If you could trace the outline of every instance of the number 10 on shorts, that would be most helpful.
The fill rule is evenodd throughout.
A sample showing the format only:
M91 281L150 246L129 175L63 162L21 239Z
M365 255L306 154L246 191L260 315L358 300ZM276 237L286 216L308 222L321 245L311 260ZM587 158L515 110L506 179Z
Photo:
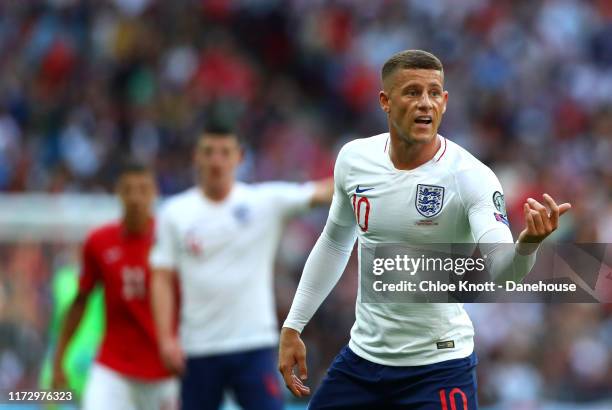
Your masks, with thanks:
M453 388L448 395L448 402L447 399L447 394L446 389L439 390L439 393L441 405L441 410L468 410L468 403L466 394L462 390L458 388ZM462 407L458 409L457 407L456 398L457 394L462 402ZM450 403L450 409L449 407L447 403Z

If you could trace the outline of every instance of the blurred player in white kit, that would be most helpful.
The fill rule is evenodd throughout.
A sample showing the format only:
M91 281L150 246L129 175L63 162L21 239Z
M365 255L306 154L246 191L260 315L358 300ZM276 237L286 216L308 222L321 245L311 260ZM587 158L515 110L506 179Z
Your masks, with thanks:
M243 156L238 135L229 129L211 124L198 138L194 154L198 182L196 186L167 200L158 216L156 239L150 259L153 270L152 301L160 342L162 357L171 370L182 375L181 398L182 409L215 410L219 408L225 390L231 390L240 406L248 410L274 410L282 408L282 396L277 377L275 348L278 340L277 322L273 294L273 262L285 222L292 216L303 213L315 205L330 204L334 185L331 179L301 184L281 182L247 184L235 181L235 174ZM181 292L180 324L180 342L172 333L174 297L171 285L177 274Z

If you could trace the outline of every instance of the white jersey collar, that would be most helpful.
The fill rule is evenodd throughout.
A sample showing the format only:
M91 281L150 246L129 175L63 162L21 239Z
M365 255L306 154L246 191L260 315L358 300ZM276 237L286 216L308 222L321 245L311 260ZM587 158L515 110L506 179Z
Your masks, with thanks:
M437 136L441 143L439 148L431 160L430 160L416 168L411 170L400 170L396 168L391 160L389 151L390 149L390 136L387 132L387 136L384 147L384 153L387 162L393 170L398 171L405 172L409 172L414 171L430 164L438 162L443 158L447 150L448 143L446 139L438 133Z

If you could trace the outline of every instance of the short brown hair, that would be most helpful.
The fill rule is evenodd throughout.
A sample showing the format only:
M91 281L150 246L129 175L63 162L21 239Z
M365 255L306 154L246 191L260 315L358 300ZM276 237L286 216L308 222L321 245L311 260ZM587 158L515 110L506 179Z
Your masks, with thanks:
M382 67L381 76L383 81L397 69L422 69L439 70L443 75L443 67L441 61L434 55L426 51L420 50L405 50L395 54L388 59Z
M200 128L197 140L198 142L204 138L233 138L237 141L239 145L243 145L242 139L235 126L230 123L226 121L222 121L216 118L210 118L205 124L202 128Z
M155 178L154 170L142 162L130 157L126 157L121 159L119 165L114 173L115 181L119 181L123 177L127 175L149 175Z

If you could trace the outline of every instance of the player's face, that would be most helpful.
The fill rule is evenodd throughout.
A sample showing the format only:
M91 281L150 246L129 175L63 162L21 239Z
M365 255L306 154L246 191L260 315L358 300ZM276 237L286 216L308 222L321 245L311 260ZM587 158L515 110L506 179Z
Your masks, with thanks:
M129 172L122 175L119 179L117 186L117 193L123 206L125 213L129 215L149 215L157 193L156 184L153 175L147 172Z
M380 92L380 102L383 109L388 115L389 125L394 128L401 139L408 143L425 143L431 141L436 135L445 110L448 98L448 92L443 90L443 81L442 72L437 70L421 69L398 69L385 80L384 90Z
M232 183L235 177L235 172L241 161L242 157L242 151L237 138L230 134L226 136L204 136L200 138L195 151L195 164L200 180L207 186L221 189L226 187Z

